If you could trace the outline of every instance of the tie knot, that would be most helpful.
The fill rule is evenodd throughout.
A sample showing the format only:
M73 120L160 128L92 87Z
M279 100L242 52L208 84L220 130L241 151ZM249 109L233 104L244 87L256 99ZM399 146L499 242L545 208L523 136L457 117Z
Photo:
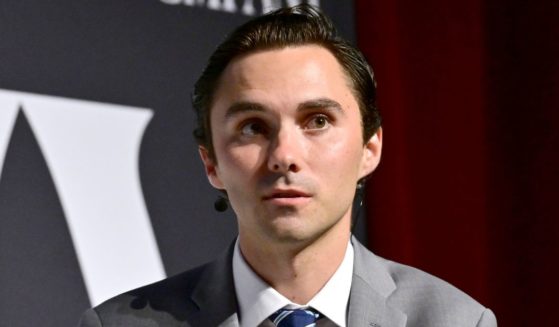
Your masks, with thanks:
M310 308L305 309L280 309L270 316L270 320L278 327L314 327L316 322L321 316L319 313Z

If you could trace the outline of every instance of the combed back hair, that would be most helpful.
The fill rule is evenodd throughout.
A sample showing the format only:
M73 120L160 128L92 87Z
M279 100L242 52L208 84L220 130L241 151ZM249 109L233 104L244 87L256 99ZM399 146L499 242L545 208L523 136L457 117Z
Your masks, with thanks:
M211 56L205 69L195 85L192 97L192 103L197 116L197 125L193 133L199 145L206 148L211 159L216 160L211 135L210 112L214 95L221 75L228 65L234 58L259 51L306 45L315 45L322 46L333 54L344 70L360 109L364 143L370 139L381 125L381 118L376 105L376 85L372 71L360 51L339 36L330 19L309 4L303 4L288 8L282 8L251 20L240 26L222 42Z

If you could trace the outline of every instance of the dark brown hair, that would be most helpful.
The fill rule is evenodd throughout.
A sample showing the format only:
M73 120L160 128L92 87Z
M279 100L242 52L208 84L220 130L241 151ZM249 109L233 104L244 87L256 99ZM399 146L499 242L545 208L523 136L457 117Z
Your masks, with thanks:
M267 50L295 46L313 44L324 47L333 54L343 68L350 82L355 97L359 106L362 120L364 142L368 141L381 125L381 118L376 105L376 87L372 71L360 51L339 36L330 19L308 4L302 4L297 6L288 8L282 8L251 20L240 26L222 42L211 56L205 69L195 85L192 97L192 103L197 116L197 125L193 133L199 145L206 148L211 159L216 160L212 142L210 118L210 110L213 98L220 76L227 66L234 58L261 50Z

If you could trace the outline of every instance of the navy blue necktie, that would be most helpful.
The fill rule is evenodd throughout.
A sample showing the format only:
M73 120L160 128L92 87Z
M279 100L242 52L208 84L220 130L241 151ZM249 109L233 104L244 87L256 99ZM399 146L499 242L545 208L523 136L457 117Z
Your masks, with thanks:
M270 320L278 327L314 327L316 322L322 316L314 310L310 309L280 309L270 316Z

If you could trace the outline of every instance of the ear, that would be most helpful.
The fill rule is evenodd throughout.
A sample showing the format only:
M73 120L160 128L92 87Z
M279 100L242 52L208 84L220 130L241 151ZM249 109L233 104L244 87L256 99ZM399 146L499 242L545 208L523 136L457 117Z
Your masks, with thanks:
M382 146L382 128L379 127L377 131L367 142L364 146L362 159L361 170L359 178L365 177L374 171L380 162Z
M218 169L217 165L214 161L210 156L207 149L203 146L199 146L198 148L201 159L204 165L205 171L209 181L212 186L217 189L224 189L223 184L218 175Z

